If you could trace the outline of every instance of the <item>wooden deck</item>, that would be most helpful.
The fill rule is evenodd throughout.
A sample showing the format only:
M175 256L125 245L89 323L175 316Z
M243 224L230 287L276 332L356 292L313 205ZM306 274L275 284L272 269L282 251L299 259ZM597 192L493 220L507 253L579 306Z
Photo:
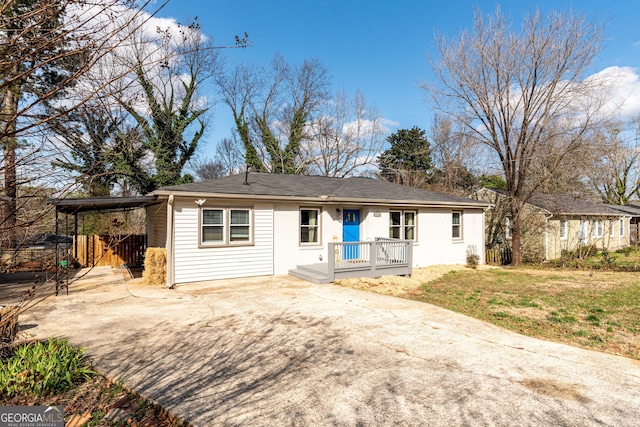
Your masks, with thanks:
M306 265L300 265L295 269L288 271L292 275L318 284L329 283L337 279L363 277L378 277L384 275L410 275L412 271L412 241L382 238L378 238L374 241L348 242L350 243L334 242L328 244L328 258L329 262Z

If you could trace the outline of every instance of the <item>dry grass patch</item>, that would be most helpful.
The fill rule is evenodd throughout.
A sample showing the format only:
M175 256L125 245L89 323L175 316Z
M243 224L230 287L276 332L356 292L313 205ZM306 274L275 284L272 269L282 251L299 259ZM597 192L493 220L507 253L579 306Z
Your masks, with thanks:
M539 379L527 379L521 382L522 385L537 393L555 397L577 401L583 403L588 403L590 400L581 393L576 385L561 383L553 379Z
M353 278L336 280L334 283L338 285L354 289L370 291L382 294L401 297L410 297L421 293L420 288L426 283L436 280L449 273L454 271L471 270L463 265L457 264L455 265L438 265L421 268L414 268L410 277L396 276L382 276L378 278ZM490 269L495 267L484 265L479 265L477 269L481 270Z

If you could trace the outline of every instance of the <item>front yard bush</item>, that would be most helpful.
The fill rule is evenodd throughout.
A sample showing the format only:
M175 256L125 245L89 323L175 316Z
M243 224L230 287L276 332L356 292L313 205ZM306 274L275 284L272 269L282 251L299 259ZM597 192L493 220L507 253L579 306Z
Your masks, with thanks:
M48 394L52 395L69 390L77 383L89 378L95 374L88 363L83 350L72 346L64 339L50 339L46 342L37 342L24 344L16 348L12 356L2 361L0 368L0 394L6 397L12 397L18 395L30 395L38 398Z

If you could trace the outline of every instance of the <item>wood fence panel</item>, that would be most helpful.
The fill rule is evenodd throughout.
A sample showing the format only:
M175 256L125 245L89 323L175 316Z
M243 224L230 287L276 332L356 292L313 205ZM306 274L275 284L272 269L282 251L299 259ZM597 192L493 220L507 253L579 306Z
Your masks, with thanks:
M512 260L512 256L510 248L504 248L502 249L487 249L485 253L485 263L493 265L507 265L511 264Z
M115 236L97 236L99 235L85 236L75 236L73 246L74 256L81 265L86 267L95 266L110 266L118 269L122 264L134 265L142 263L143 258L146 248L146 235L133 235L122 238Z

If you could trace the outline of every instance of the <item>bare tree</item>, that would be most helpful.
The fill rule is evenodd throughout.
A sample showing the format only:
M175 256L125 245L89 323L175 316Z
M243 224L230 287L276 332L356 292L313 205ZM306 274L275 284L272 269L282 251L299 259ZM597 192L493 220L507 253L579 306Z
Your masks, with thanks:
M133 73L118 81L118 85L126 85L125 90L111 91L117 104L127 112L141 132L141 144L153 160L153 169L148 171L138 169L139 159L132 159L134 163L127 166L128 171L136 169L136 175L144 175L143 185L139 186L138 191L144 194L162 186L173 185L192 181L193 177L182 172L185 166L194 154L199 142L205 131L207 122L206 114L209 108L208 100L200 96L199 88L218 71L218 51L212 40L204 37L196 23L186 27L178 26L177 30L166 29L158 32L160 37L150 37L144 32L136 32L129 49L117 51L117 59ZM149 62L150 57L157 59ZM156 52L150 56L149 51Z
M466 193L473 190L474 178L471 172L474 161L479 161L478 150L478 145L468 132L450 117L436 114L429 132L429 137L432 148L432 155L436 169L433 178L433 187L447 193Z
M640 117L636 117L632 122L626 125L620 122L614 123L604 129L597 137L602 140L601 149L596 152L588 174L591 185L605 203L620 205L625 205L635 196L640 197L640 142L637 138L640 134Z
M0 144L3 150L2 174L4 178L3 195L3 216L0 223L0 231L7 236L4 241L12 247L18 228L33 222L33 217L25 223L18 220L20 216L19 189L28 173L20 172L28 166L20 160L26 158L36 149L41 156L42 139L38 132L49 122L74 110L94 96L96 92L89 92L78 98L66 97L67 91L105 55L125 41L131 28L131 20L139 16L145 16L138 21L141 25L153 15L142 12L142 8L154 1L142 2L140 9L133 6L141 2L113 0L0 0ZM59 106L54 113L43 108L54 103Z
M217 144L215 152L215 160L223 166L223 175L226 176L238 172L244 163L244 155L241 142L237 139L237 134L234 134L230 137L224 138Z
M270 69L243 65L239 65L217 79L223 101L229 106L233 114L237 131L245 148L245 162L255 171L282 173L302 173L306 168L300 157L301 146L309 137L306 133L306 125L311 122L316 112L324 103L328 96L327 91L329 78L326 70L317 59L305 60L298 67L291 67L279 54L273 58Z
M245 156L245 162L248 166L252 167L254 171L261 172L263 165L253 141L255 138L250 128L251 112L252 104L262 89L263 84L261 78L261 72L258 67L241 64L228 71L220 74L216 78L217 83L224 103L228 105L232 113L236 127L237 133L244 147Z
M352 99L344 92L340 92L331 100L325 103L323 113L308 124L306 131L310 135L302 146L301 155L302 161L306 166L309 173L326 176L341 177L352 175L371 173L372 167L383 147L387 130L384 125L384 121L375 108L368 106L363 94L358 90Z
M531 166L544 148L544 141L552 137L557 143L558 166L568 154L581 148L587 142L583 136L595 123L603 101L597 95L603 84L596 79L583 80L586 69L600 50L603 26L582 16L551 11L545 17L536 12L523 16L521 32L514 31L510 22L498 9L492 16L484 16L479 12L475 13L473 29L453 38L437 37L438 59L431 64L437 78L435 84L423 86L432 96L434 105L441 111L452 116L466 127L475 140L488 147L496 156L503 170L507 185L512 223L513 263L518 264L521 260L520 242L521 234L521 209L529 196L537 187L529 185ZM557 134L549 135L550 128Z

